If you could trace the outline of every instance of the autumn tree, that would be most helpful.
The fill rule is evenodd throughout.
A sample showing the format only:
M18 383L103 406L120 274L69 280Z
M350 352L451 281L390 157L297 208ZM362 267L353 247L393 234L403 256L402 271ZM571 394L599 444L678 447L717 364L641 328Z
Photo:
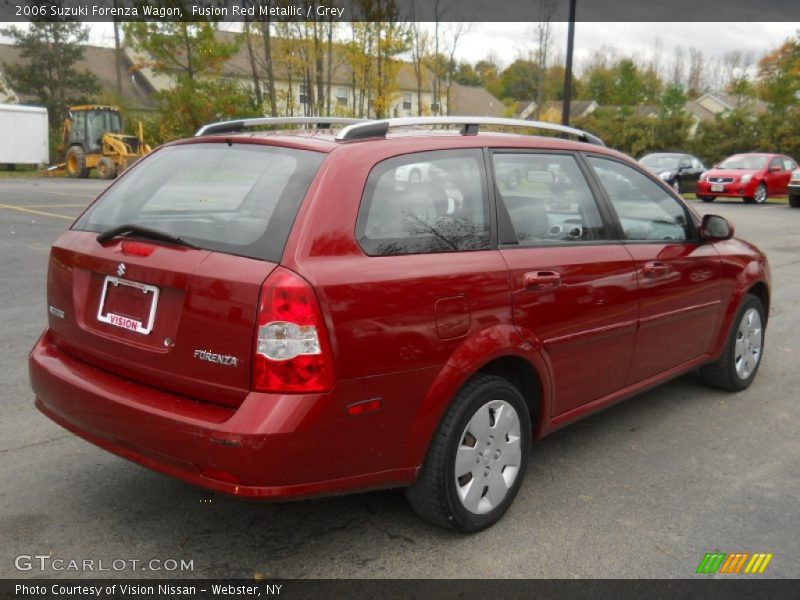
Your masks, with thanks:
M159 92L157 97L162 115L163 138L177 137L190 135L205 123L221 119L253 115L261 113L249 91L234 79L225 78L223 68L238 48L236 42L227 42L218 37L215 25L208 22L195 23L183 22L133 22L126 25L127 38L132 48L140 54L138 66L151 68L154 73L170 78L172 86Z
M787 40L779 47L766 54L758 63L758 93L766 101L770 103L775 110L783 112L792 105L797 105L800 100L800 33L797 38Z

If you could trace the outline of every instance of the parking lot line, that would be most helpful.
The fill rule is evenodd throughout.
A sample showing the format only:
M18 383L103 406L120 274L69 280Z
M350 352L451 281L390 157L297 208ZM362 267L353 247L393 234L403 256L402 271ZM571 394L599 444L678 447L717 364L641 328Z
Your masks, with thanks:
M33 209L44 208L59 208L84 207L88 204L84 202L84 203L55 204L25 205L25 208Z
M39 215L43 216L54 217L73 221L75 217L35 210L18 206L9 205L0 203L0 209L8 209L20 211Z

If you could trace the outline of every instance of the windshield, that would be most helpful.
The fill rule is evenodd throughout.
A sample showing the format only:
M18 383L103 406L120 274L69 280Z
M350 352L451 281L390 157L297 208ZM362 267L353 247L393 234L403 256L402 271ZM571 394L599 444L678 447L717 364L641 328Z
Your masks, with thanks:
M680 166L681 155L669 154L653 154L643 157L640 161L641 164L646 167L656 169L675 170Z
M165 147L155 152L108 190L74 225L74 229L101 233L122 225L138 225L178 237L201 248L278 262L299 206L325 155L315 152L257 145L230 145L223 143L201 143Z
M762 169L767 165L768 157L764 156L742 155L731 156L720 164L718 168L725 169L754 170Z

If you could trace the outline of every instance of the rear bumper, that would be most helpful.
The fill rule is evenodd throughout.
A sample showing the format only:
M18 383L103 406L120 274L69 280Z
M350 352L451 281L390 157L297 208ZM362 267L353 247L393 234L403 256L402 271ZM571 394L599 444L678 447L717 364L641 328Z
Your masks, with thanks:
M38 409L55 422L93 444L146 467L217 492L252 498L292 498L403 485L414 479L416 468L391 468L376 470L369 459L358 461L358 429L368 422L355 423L345 412L335 393L319 395L285 395L250 393L239 408L225 407L178 396L122 379L76 359L60 350L48 330L37 342L29 356L29 371Z

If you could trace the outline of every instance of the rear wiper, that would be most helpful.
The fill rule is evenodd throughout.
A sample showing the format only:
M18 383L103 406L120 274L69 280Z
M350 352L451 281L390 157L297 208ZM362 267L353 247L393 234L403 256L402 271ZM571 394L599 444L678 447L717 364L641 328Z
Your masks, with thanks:
M130 235L168 242L181 245L192 248L198 247L176 235L164 232L134 224L124 224L112 228L97 235L96 239L98 243L103 244L111 240L116 237Z

